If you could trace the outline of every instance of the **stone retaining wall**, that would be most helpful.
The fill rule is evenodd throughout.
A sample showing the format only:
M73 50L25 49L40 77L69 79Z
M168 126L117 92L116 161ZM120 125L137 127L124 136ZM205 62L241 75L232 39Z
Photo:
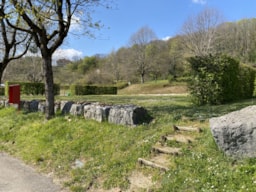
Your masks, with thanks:
M60 111L63 115L67 115L82 116L86 119L92 119L97 121L102 122L106 121L110 123L130 126L134 126L151 122L152 118L148 113L146 109L142 107L134 105L109 105L101 104L96 102L92 103L88 102L82 102L64 101L60 101L55 103L55 112ZM27 112L45 112L45 101L33 100L31 101L21 101L20 105L20 109ZM0 101L0 105L5 107L9 105L7 101Z

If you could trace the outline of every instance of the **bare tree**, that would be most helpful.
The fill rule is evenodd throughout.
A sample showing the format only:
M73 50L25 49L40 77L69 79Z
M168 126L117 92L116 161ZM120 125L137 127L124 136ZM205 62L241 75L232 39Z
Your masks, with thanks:
M21 24L18 18L10 18L8 16L9 13L6 11L10 11L5 7L8 7L7 2L4 0L1 1L0 10L0 62L0 83L1 83L3 75L4 72L8 64L13 60L18 59L25 55L28 50L31 40L32 39L30 35L23 32L15 28L11 28L8 23L10 19L18 26Z
M218 49L225 53L233 56L238 58L243 62L251 63L254 64L256 60L256 19L242 19L242 20L235 22L228 22L224 23L218 27L218 33L221 34L225 34L219 38L218 39Z
M199 15L189 17L182 27L181 32L184 38L184 42L183 44L187 50L189 50L192 54L197 55L203 55L211 53L217 51L214 46L217 38L218 37L217 32L217 28L223 21L223 17L221 13L217 10L212 8L207 8L198 14Z
M99 28L99 22L93 23L90 15L91 9L89 8L102 4L102 1L98 0L56 0L52 1L44 0L40 1L36 0L12 0L11 3L13 5L12 9L16 10L15 15L24 23L23 27L18 26L14 23L12 23L12 27L23 31L27 33L32 35L36 45L40 50L41 55L43 59L43 67L45 83L46 111L46 119L51 119L54 115L54 99L53 80L52 57L53 53L61 46L64 40L67 36L71 26L74 22L80 24L84 27L82 31L86 34L89 34L91 28Z
M108 56L106 60L105 65L102 67L104 67L104 71L107 71L112 77L113 81L114 81L118 82L121 78L120 62L117 54L115 51L112 51Z
M149 43L157 39L156 35L153 30L146 26L140 29L130 37L130 41L129 42L132 47L133 51L133 59L134 57L133 63L135 66L137 73L140 75L141 83L144 83L145 79L145 75L147 74L150 69L150 64L147 60L146 52L146 48Z
M38 82L42 82L43 78L42 75L42 59L41 57L31 56L27 56L27 55L19 59L11 61L6 68L3 76L3 80L12 81L23 81Z

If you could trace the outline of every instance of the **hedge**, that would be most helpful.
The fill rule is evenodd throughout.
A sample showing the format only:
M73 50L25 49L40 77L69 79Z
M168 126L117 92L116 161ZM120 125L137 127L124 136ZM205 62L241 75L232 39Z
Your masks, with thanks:
M5 95L8 96L9 86L9 85L13 85L17 84L21 86L20 87L21 94L28 95L43 95L45 92L45 88L44 83L40 83L22 82L6 82L5 85ZM54 84L54 95L59 95L60 91L60 86L58 84Z
M0 87L0 95L3 96L5 95L5 88L4 87Z
M71 85L70 88L71 94L74 95L94 95L111 94L117 94L117 87L107 86L99 86L83 85Z
M240 65L238 61L232 58L225 55L208 55L206 56L198 56L189 58L188 60L191 66L192 72L192 76L189 87L195 103L200 105L209 104L221 104L240 99L245 99L253 97L254 88L255 74L255 70L248 66L244 65Z

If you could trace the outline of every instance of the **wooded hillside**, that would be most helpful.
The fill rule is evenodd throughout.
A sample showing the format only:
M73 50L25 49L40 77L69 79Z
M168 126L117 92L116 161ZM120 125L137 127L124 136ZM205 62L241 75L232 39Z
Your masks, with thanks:
M147 27L144 27L132 36L139 42L140 38L148 38L147 41L140 43L131 43L114 51L107 55L97 55L74 61L71 61L64 58L57 61L53 68L54 72L54 77L55 83L68 84L75 84L79 83L84 84L109 84L119 82L127 82L136 83L141 82L141 76L146 81L168 79L171 81L175 79L184 79L190 75L190 68L187 62L187 58L194 55L187 45L187 34L180 34L166 41L153 38L149 38L148 34L154 32ZM242 63L254 66L256 65L256 18L251 19L245 19L235 22L225 22L218 25L215 30L214 36L211 40L211 52L225 54L234 58ZM24 58L14 61L8 66L4 74L3 81L13 81L17 80L22 81L30 81L35 82L42 81L42 62L40 58L34 57L24 57ZM193 33L199 35L200 29ZM198 44L201 42L193 42Z

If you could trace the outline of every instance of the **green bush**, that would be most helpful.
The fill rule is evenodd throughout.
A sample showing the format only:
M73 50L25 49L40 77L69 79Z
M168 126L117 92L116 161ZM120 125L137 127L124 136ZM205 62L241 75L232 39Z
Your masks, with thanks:
M70 90L72 95L94 95L111 94L117 94L117 87L105 86L99 86L83 85L71 85Z
M239 81L240 97L243 98L251 98L253 96L255 85L255 69L254 69L251 67L246 65L242 65L240 66L239 75Z
M251 98L253 95L255 75L255 71L251 68L247 66L243 65L239 65L238 61L232 58L225 55L208 55L206 56L198 56L189 58L188 60L191 66L192 72L191 80L189 86L192 95L195 103L200 105L209 104L220 104L240 99Z

